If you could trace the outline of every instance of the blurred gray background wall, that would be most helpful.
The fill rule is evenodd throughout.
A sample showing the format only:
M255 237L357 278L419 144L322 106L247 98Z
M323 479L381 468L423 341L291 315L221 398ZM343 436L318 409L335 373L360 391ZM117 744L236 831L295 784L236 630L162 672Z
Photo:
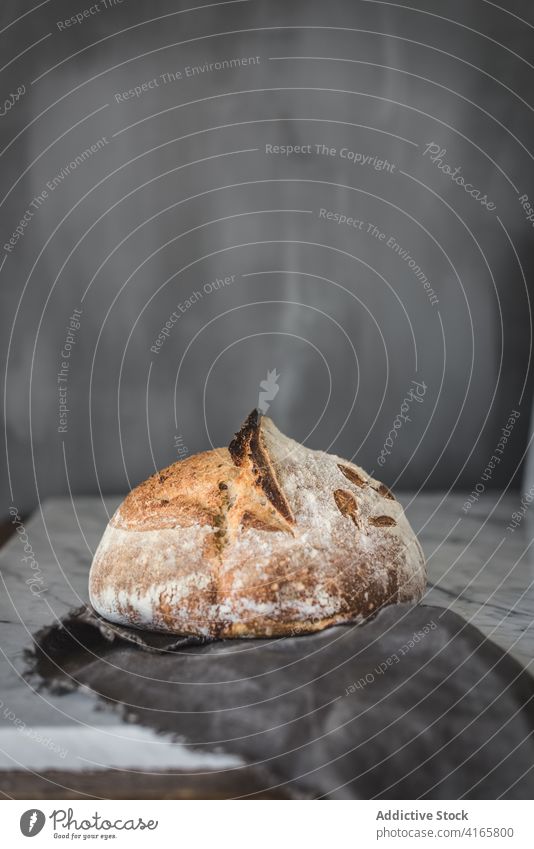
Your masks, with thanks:
M94 5L50 0L33 9L26 1L1 4L2 63L0 100L2 237L0 340L5 388L5 447L1 476L3 512L12 500L25 511L49 494L122 492L165 464L214 444L224 446L263 392L277 426L300 441L350 457L397 488L475 488L506 428L511 433L485 485L517 486L527 440L530 404L532 229L528 204L534 196L533 10L528 2L428 2L415 5L351 0L278 0L198 4L101 0Z

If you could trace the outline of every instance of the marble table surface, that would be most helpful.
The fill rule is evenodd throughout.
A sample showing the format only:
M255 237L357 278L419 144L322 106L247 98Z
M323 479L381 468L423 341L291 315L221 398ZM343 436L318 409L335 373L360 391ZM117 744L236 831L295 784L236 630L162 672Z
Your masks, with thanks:
M32 645L31 634L88 601L87 582L92 555L119 498L76 497L48 499L24 524L25 537L20 530L0 552L0 771L63 769L91 769L150 768L156 747L158 769L217 769L235 766L235 758L206 752L196 753L141 728L125 724L115 712L104 708L90 692L77 691L65 697L37 691L23 675L25 667L24 649ZM407 493L397 494L421 542L428 561L429 585L423 603L453 609L530 669L534 650L534 558L532 551L533 530L528 511L513 531L507 528L520 505L520 495L486 492L478 503L464 513L465 495L425 494L415 497ZM30 568L31 556L38 565L41 583L33 585L34 593L25 581L38 573Z

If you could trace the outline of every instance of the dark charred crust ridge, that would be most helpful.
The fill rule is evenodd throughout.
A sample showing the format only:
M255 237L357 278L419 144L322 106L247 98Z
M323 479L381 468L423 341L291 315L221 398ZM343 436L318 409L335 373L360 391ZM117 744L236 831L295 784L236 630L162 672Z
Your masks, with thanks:
M253 433L259 429L260 414L255 408L248 416L241 428L235 435L234 439L230 443L228 447L229 452L235 465L242 466L246 460L249 453L249 448Z
M256 483L261 488L272 505L286 521L294 524L295 520L288 502L279 484L267 450L262 439L261 430L261 416L256 408L249 415L241 428L229 445L229 452L234 463L239 467L244 465L248 460L251 464Z

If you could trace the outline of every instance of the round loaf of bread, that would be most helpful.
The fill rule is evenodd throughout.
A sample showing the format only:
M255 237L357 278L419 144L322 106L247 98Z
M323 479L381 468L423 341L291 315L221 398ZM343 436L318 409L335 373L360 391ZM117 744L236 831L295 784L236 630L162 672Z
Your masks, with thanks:
M425 565L422 551L400 505L386 486L368 476L361 468L336 456L307 448L281 434L270 420L253 411L228 448L207 451L171 465L135 488L115 512L94 555L89 582L91 604L100 615L114 623L176 634L226 638L288 635L316 631L340 622L362 621L386 604L419 600L425 587Z

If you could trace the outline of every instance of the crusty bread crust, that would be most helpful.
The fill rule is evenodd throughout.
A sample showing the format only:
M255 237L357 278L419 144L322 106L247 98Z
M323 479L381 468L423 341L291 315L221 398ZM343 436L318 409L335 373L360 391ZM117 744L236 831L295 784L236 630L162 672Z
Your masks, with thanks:
M101 615L116 623L174 633L228 638L290 635L319 630L344 621L361 621L386 604L420 599L426 579L423 553L401 507L387 487L367 475L361 468L336 456L308 449L281 434L269 419L252 412L228 449L214 449L171 465L135 488L121 504L107 527L92 563L89 586L92 605Z

